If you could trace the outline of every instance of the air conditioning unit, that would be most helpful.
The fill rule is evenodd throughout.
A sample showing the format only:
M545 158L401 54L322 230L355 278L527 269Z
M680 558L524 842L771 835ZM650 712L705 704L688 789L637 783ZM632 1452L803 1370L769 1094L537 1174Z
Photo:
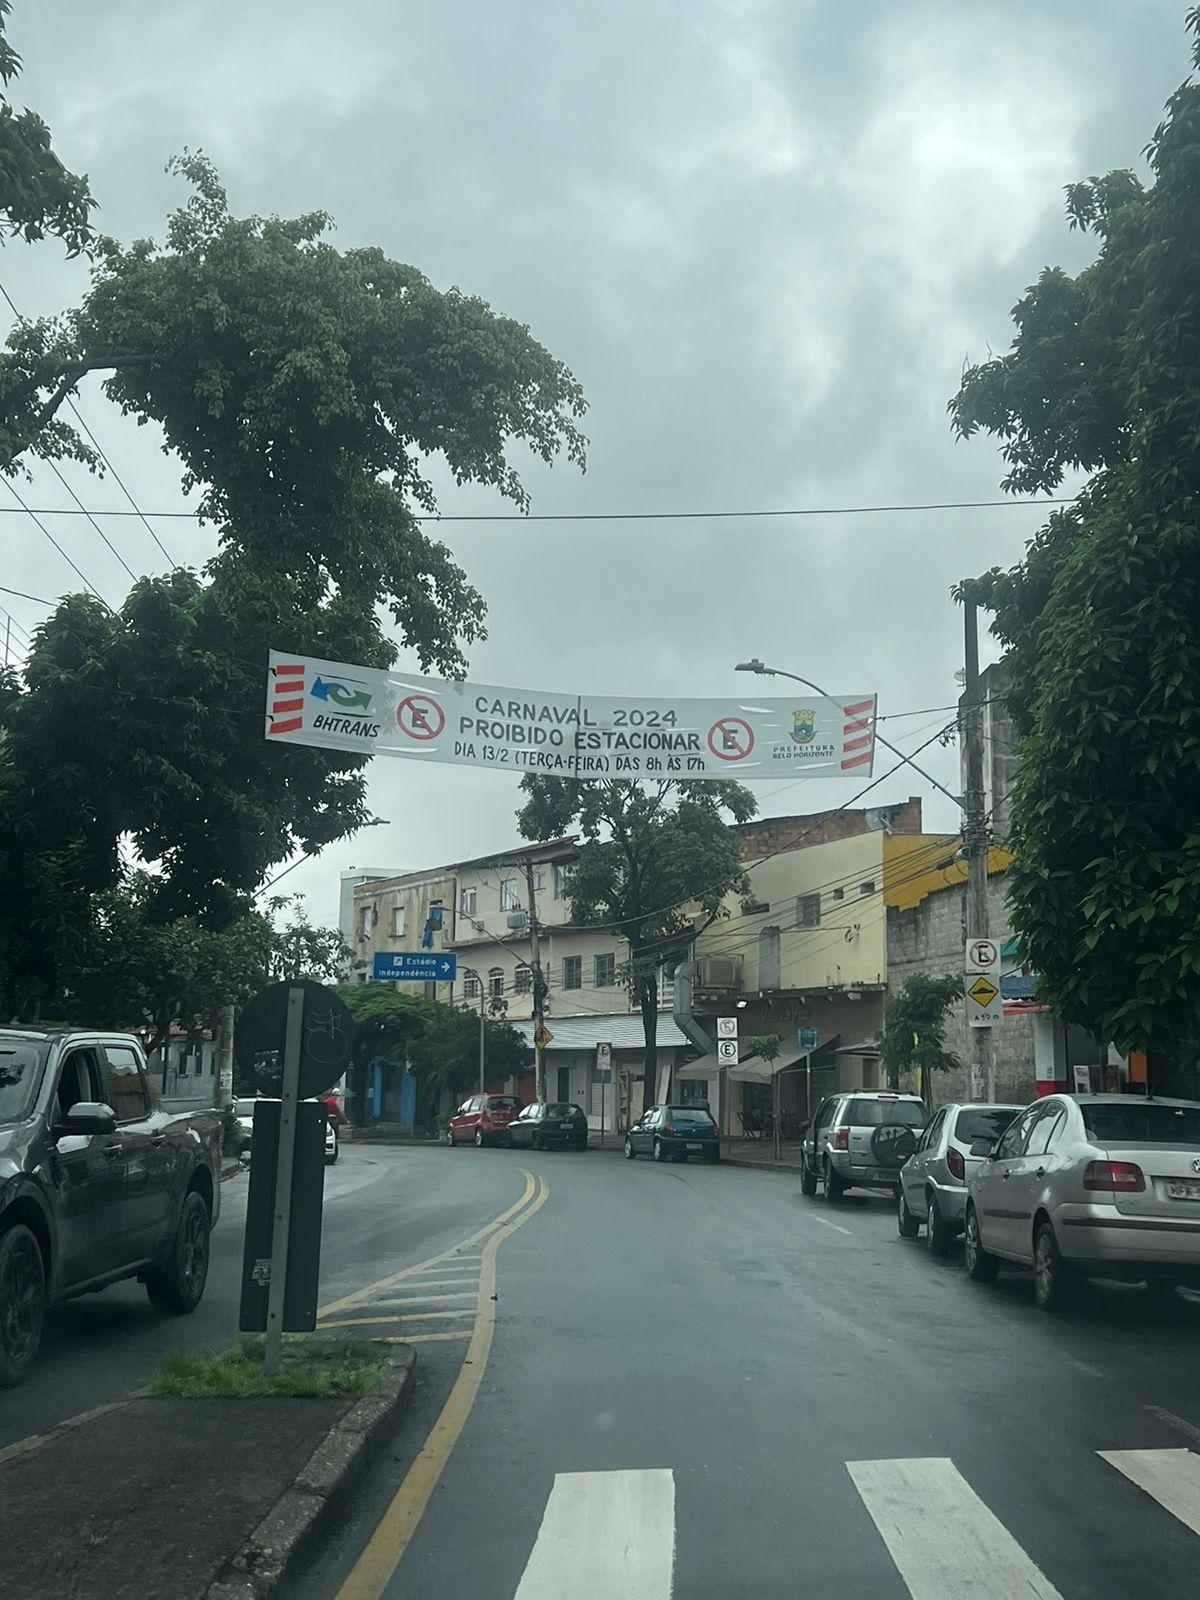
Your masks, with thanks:
M712 956L701 958L697 964L696 987L703 990L737 990L742 988L742 958L738 956Z

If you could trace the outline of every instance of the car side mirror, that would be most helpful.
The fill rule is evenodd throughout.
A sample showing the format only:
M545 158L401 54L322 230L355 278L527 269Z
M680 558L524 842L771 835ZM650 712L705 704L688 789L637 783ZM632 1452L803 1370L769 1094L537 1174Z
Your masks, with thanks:
M993 1140L984 1137L975 1140L970 1147L970 1154L975 1157L990 1157L994 1154L995 1144Z
M105 1103L78 1102L66 1111L58 1136L71 1135L108 1134L115 1132L117 1124L116 1112Z

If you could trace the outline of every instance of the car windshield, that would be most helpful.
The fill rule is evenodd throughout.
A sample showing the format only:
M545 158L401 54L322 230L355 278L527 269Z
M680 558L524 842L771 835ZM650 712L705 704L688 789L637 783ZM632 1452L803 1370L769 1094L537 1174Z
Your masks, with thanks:
M514 1097L495 1096L488 1099L487 1108L491 1111L518 1111L521 1107L521 1101Z
M1085 1127L1089 1139L1102 1146L1119 1143L1138 1145L1157 1144L1189 1149L1200 1149L1200 1105L1182 1106L1131 1101L1127 1104L1081 1104Z
M545 1108L546 1116L564 1118L577 1114L577 1108L571 1103L548 1103Z
M11 1040L0 1040L0 1124L19 1122L27 1115L37 1089L48 1046L39 1042Z
M958 1116L953 1131L953 1137L959 1142L969 1145L979 1139L998 1140L1023 1107L992 1107L964 1110Z
M922 1103L911 1101L897 1101L860 1098L851 1100L841 1118L841 1124L853 1127L893 1125L899 1123L914 1127L922 1127L928 1119L928 1113Z

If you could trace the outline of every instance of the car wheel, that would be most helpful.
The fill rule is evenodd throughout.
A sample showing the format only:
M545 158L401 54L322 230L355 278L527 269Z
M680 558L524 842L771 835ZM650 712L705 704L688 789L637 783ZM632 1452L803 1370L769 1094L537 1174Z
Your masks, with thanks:
M543 1142L541 1136L535 1132L531 1137L531 1148L535 1151L540 1152L543 1148Z
M335 1141L332 1151L325 1154L325 1164L332 1165L338 1161L340 1151L338 1143Z
M211 1229L209 1209L202 1195L193 1189L185 1195L170 1256L164 1264L147 1274L145 1281L150 1300L155 1309L166 1314L189 1314L195 1310L203 1295L209 1267Z
M477 1128L474 1137L474 1143L477 1148L482 1148L485 1142L483 1132Z
M623 1146L623 1151L624 1157L628 1160L632 1160L636 1158L636 1152L629 1137L626 1136Z
M810 1166L806 1154L802 1153L801 1160L800 1188L803 1196L815 1196L818 1186L817 1174Z
M823 1169L822 1184L823 1198L829 1203L837 1204L842 1201L847 1186L839 1174L834 1170L827 1160Z
M666 1154L660 1140L656 1138L653 1144L653 1159L657 1162L663 1162L666 1158Z
M982 1245L977 1214L974 1206L969 1206L966 1215L964 1253L967 1275L974 1282L991 1282L995 1280L999 1267L998 1259L985 1251Z
M22 1381L37 1355L42 1335L46 1302L45 1268L39 1244L32 1230L17 1222L0 1235L0 1387L11 1388Z
M1034 1243L1034 1283L1036 1304L1044 1311L1054 1311L1060 1308L1068 1298L1072 1285L1070 1268L1061 1256L1052 1225L1044 1220L1037 1230Z
M955 1230L942 1218L935 1195L931 1194L928 1199L928 1204L926 1224L927 1228L927 1244L930 1254L940 1257L947 1254L955 1237Z
M914 1239L918 1236L920 1228L920 1219L914 1216L910 1210L902 1186L898 1191L898 1205L897 1209L898 1231L901 1237L908 1239Z

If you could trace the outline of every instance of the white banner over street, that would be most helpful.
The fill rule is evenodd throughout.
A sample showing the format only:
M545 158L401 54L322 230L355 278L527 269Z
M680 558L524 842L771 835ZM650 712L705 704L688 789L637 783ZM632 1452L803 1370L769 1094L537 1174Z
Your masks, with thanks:
M600 697L510 689L373 669L270 652L265 733L270 741L517 772L586 779L865 777L872 773L876 697L862 694L830 697L802 693L782 699L731 695L725 699Z

